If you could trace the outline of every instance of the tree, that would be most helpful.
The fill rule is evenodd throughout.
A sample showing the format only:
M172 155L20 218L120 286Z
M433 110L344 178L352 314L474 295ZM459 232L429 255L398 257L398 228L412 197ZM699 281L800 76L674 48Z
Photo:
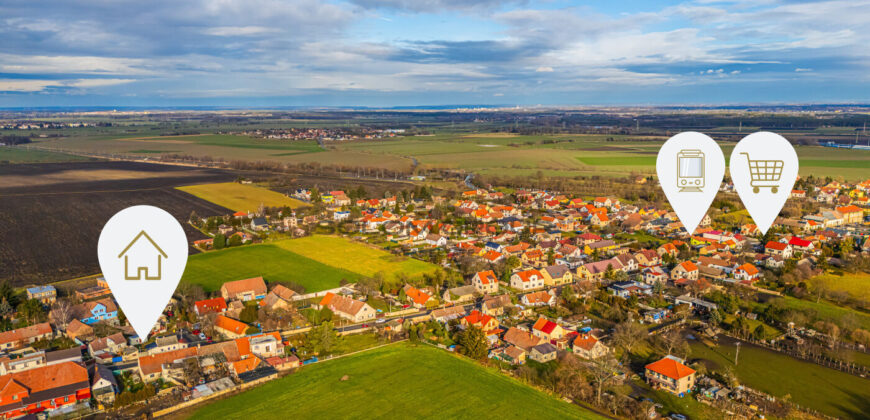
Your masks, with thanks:
M39 300L33 299L29 299L19 304L17 309L22 318L23 318L32 324L44 321L46 318L46 313L42 304Z
M616 325L613 335L613 339L616 344L630 353L634 347L645 339L647 332L642 326L629 320L626 320Z
M618 371L618 362L610 353L608 355L594 359L588 364L588 372L596 389L596 404L601 405L601 396L603 391L606 386L613 382Z
M229 238L228 242L228 246L233 247L234 247L238 246L242 244L242 240L240 235L233 235Z
M242 310L239 315L239 320L246 323L252 323L257 321L258 317L258 310L257 306L253 305L246 305Z
M213 248L216 250L224 249L226 246L227 240L225 235L223 234L217 233L213 238Z
M764 339L765 335L765 330L763 325L759 324L752 333L752 338L759 341Z
M50 313L52 321L59 327L60 330L66 330L66 328L73 317L73 310L72 312L73 305L68 300L60 299L54 303Z
M476 326L472 326L462 332L459 338L459 343L462 347L462 350L465 355L476 360L482 360L487 357L488 349L488 345L485 334L482 329Z
M307 340L309 348L317 354L325 354L332 350L338 339L337 333L334 329L334 325L332 321L327 321L311 329L307 335Z

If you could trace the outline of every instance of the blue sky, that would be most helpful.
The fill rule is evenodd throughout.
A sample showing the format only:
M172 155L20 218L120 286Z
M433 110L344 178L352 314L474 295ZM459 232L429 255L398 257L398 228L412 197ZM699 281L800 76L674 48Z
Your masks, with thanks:
M870 102L870 0L837 1L703 0L680 2L645 1L403 0L294 1L272 0L68 0L64 1L8 0L0 3L0 107L91 106L396 106L460 104L537 105L839 103Z

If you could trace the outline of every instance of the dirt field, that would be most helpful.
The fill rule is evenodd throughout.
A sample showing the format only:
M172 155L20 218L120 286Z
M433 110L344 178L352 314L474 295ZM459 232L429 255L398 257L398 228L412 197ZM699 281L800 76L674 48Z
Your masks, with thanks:
M124 162L75 162L68 163L0 165L0 179L22 177L31 180L30 184L0 187L0 252L0 281L7 280L17 286L40 284L97 273L98 267L96 248L100 232L105 222L116 212L132 205L149 204L165 209L182 221L190 240L203 238L202 234L188 226L186 221L192 210L201 215L226 214L229 210L174 189L175 186L232 180L233 175L223 172ZM76 179L64 179L63 173L80 174Z

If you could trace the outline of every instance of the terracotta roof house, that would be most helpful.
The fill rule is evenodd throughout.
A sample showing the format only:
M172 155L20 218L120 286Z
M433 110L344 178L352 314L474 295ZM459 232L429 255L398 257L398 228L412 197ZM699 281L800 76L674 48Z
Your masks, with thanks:
M545 291L538 291L523 295L520 299L520 303L524 306L531 307L548 305L551 306L556 303L556 299L554 295L552 295Z
M220 290L222 296L225 300L234 299L245 301L264 298L267 292L267 287L262 277L252 278L227 282L222 285Z
M543 341L542 339L526 331L521 330L515 327L511 327L503 336L503 341L525 350L529 350Z
M259 306L273 310L278 309L290 309L292 306L293 297L297 295L296 292L280 284L276 284L273 288L259 303Z
M367 303L339 295L329 292L321 300L318 305L320 307L328 307L332 312L341 317L356 322L362 322L368 320L374 319L376 314L375 310Z
M0 332L0 350L4 351L17 349L25 347L43 338L51 338L53 335L53 331L49 323L46 322L30 326L3 332Z
M221 297L217 297L217 298L202 300L195 302L194 309L197 314L201 316L211 313L224 313L227 309L227 305L225 299Z
M506 308L512 305L511 296L506 294L504 295L489 297L485 297L481 305L481 311L485 314L492 316L499 316L503 315Z
M691 390L694 385L695 371L689 367L683 364L683 360L669 355L658 361L649 364L645 366L645 377L648 383L654 387L660 389L676 394L681 395Z
M736 268L734 274L735 279L745 282L750 283L758 279L759 275L759 271L757 267L750 263L746 263Z
M185 359L198 356L198 349L193 347L161 353L139 357L138 362L138 367L140 375L145 382L149 382L163 377L170 369L166 366Z
M488 333L498 328L498 321L492 316L484 314L477 310L473 310L470 314L462 318L461 325L468 327L475 326Z
M691 261L684 261L673 268L670 274L672 279L676 279L685 278L691 280L697 280L700 273L699 269L696 264Z
M602 356L609 352L609 348L602 343L597 338L590 334L579 334L574 338L573 349L574 354L585 359L594 359Z
M793 252L793 249L791 245L776 241L769 241L765 246L765 254L773 256L778 256L784 259L787 259L791 257Z
M244 336L249 326L242 322L222 315L218 315L215 321L215 329L220 333L230 338L236 338Z
M478 272L472 277L472 285L480 294L488 294L497 293L499 288L498 279L492 270L488 270L484 271Z
M94 331L92 327L74 318L67 326L65 330L65 334L71 339L80 343L87 339L94 337Z
M431 312L430 315L432 319L443 323L447 322L451 320L458 319L466 315L465 307L459 306L446 307L448 308L437 309Z
M537 269L530 269L517 272L511 275L510 283L513 288L518 290L525 291L542 288L545 286L543 274Z
M432 299L432 296L425 292L407 283L403 288L403 290L410 304L416 308L420 308L424 307L429 300Z
M532 334L546 340L557 340L561 338L566 334L566 330L556 323L545 318L540 317L532 327Z
M0 376L0 413L6 418L13 418L55 409L63 406L70 405L89 400L91 396L90 382L87 370L82 366L74 362L65 362L56 365L46 366Z

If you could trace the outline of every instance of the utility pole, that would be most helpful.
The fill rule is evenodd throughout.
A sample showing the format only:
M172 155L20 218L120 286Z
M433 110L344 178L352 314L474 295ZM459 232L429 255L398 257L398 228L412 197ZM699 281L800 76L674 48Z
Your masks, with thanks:
M735 360L734 363L736 367L738 364L738 359L740 346L741 342L740 344L739 340L736 344Z

